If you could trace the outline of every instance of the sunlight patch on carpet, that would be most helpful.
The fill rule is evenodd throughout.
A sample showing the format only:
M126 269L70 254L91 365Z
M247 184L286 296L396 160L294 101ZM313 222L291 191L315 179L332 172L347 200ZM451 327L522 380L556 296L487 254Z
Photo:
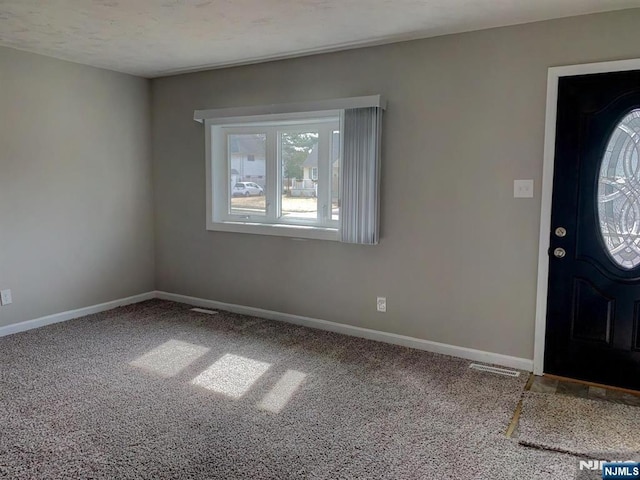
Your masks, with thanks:
M157 347L130 363L130 365L155 373L163 377L171 377L177 374L209 351L209 348L177 340L172 339Z
M191 383L209 390L226 395L232 398L241 398L251 387L271 366L269 363L262 362L236 355L230 354L226 354L195 378Z
M258 405L258 408L275 413L279 413L287 404L303 382L307 375L304 373L294 370L287 370L284 374L262 400Z

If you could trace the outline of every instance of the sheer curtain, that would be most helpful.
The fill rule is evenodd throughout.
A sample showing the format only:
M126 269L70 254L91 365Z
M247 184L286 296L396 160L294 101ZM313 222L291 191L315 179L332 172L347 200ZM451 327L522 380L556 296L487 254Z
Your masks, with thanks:
M380 177L380 164L382 108L376 107L344 109L342 174L340 224L340 241L348 243L374 245L378 243L379 237L379 211L380 197L379 193Z

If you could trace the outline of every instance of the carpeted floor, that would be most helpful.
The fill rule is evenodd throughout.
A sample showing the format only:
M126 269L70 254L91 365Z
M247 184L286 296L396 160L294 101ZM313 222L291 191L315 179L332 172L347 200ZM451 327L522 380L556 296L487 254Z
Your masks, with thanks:
M578 461L574 456L523 447L504 435L527 377L511 378L470 370L466 361L390 345L229 313L214 315L193 312L186 305L154 300L0 339L0 477L14 479L245 479L525 479L574 479Z
M564 452L597 459L618 460L640 460L640 407L595 400L543 393L525 392L523 396L523 406L519 424L518 438L521 444Z

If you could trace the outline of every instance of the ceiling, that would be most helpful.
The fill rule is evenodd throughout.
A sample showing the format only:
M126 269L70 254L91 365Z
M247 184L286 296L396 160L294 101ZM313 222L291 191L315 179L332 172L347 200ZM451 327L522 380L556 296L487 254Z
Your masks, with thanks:
M146 77L155 77L180 72L227 66L384 43L597 12L640 7L640 0L244 0L0 0L0 45Z

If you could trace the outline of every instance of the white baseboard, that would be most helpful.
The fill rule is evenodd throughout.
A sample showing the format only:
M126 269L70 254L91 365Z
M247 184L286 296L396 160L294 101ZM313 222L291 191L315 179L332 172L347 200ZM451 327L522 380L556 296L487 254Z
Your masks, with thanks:
M240 305L226 303L194 297L160 291L155 291L116 300L100 304L47 316L23 322L0 327L0 337L109 310L115 308L156 298L183 303L205 308L224 310L241 314L250 315L343 334L417 349L466 359L474 361L503 366L520 370L533 371L533 360L430 341L411 337L307 317Z
M145 293L100 304L46 316L35 319L0 327L0 337L29 330L52 324L66 321L88 315L103 312L118 307L132 304L156 298L156 292Z
M466 359L480 362L498 365L531 372L533 368L533 360L435 342L406 336L307 317L240 305L226 303L160 291L155 291L156 298L189 304L199 307L217 309L274 320L282 321L294 324L368 339Z

